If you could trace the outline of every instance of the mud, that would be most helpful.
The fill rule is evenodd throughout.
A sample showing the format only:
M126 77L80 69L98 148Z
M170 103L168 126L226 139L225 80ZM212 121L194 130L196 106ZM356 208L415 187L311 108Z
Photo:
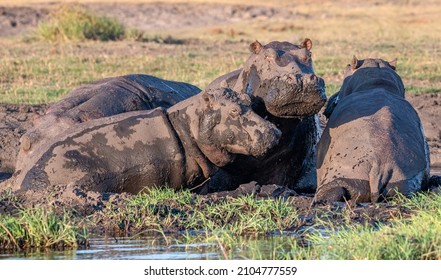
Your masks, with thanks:
M14 168L18 150L19 150L19 139L26 131L32 127L34 118L38 115L44 114L47 106L45 105L28 105L6 104L0 104L0 182L9 176L7 173L11 173Z

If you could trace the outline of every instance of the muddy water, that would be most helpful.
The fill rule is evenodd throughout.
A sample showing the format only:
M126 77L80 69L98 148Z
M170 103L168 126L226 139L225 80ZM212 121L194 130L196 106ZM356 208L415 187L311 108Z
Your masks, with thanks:
M285 251L289 251L289 245L296 241L295 236L273 236L250 240L242 240L238 242L240 249L235 250L231 250L227 253L223 253L221 247L216 243L184 243L179 241L179 237L168 238L166 239L157 236L144 236L138 239L122 238L117 239L113 238L96 238L90 240L90 246L87 248L80 248L76 250L54 251L14 252L16 253L0 252L0 259L20 260L24 259L31 260L96 260L104 259L109 260L115 259L138 260L202 260L233 259L274 259L276 254Z

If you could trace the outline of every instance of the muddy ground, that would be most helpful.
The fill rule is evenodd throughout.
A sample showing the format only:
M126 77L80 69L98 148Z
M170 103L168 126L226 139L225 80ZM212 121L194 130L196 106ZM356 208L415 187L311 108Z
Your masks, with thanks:
M115 6L115 4L87 4L87 8L100 14L111 14L124 23L142 30L154 30L205 26L252 19L269 17L285 19L295 17L304 17L308 15L293 14L283 9L245 5L193 4L171 4L136 4ZM393 217L404 216L410 214L398 206L392 206L386 203L347 205L343 203L335 203L328 205L317 205L312 209L312 197L297 194L282 187L272 185L264 186L251 185L243 185L239 190L233 192L210 195L203 198L209 203L221 200L228 196L234 196L253 193L259 198L283 196L294 205L304 217L304 227L314 222L315 214L320 211L338 219L340 213L350 208L352 221L374 224L378 222L386 222ZM55 186L46 193L36 192L31 190L18 195L15 199L3 198L0 194L0 213L13 213L18 209L37 206L61 208L75 208L79 215L88 215L101 210L109 203L117 207L131 196L126 194L100 194L92 192L85 192L75 186ZM30 105L0 104L0 159L0 182L8 178L12 172L19 143L18 139L30 127L35 116L45 113L46 105ZM416 95L408 94L407 98L417 110L421 118L430 147L432 165L441 166L441 94L434 94ZM34 30L40 20L46 17L50 10L54 8L53 3L35 5L31 7L0 7L0 38L6 36L20 36L28 34ZM105 225L106 221L97 221L97 224ZM150 14L156 17L145 16Z

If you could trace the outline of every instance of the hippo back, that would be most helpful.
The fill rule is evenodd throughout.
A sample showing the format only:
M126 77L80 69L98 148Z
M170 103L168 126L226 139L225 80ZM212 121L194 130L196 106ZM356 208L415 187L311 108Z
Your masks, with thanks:
M404 87L401 79L392 67L373 59L366 59L364 65L346 77L339 92L333 96L332 109L327 108L329 120L318 145L317 161L318 173L318 187L316 195L316 200L352 200L360 202L377 202L398 192L408 195L426 187L429 174L429 156L428 147L420 120L417 113L410 103L404 99Z
M26 132L20 139L20 149L18 153L15 170L20 170L27 160L32 156L35 149L43 142L71 128L77 124L92 120L115 115L127 112L153 109L159 107L167 108L200 92L200 89L195 86L186 83L170 81L147 75L138 74L102 79L75 89L64 98L53 104L47 109L46 114L36 120L34 127Z
M54 114L60 116L67 115L71 118L80 122L101 117L109 116L130 111L145 110L153 109L159 107L169 108L175 104L200 92L201 90L195 86L187 83L164 80L153 76L140 74L129 75L107 78L79 87L70 92L66 97L50 106L47 113Z

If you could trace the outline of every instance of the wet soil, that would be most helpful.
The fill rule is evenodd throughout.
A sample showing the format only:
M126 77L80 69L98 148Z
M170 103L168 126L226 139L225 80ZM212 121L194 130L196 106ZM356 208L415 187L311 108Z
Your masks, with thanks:
M0 182L9 176L8 174L14 171L15 161L19 147L19 139L27 130L33 126L33 119L38 115L43 115L46 109L46 105L4 104L0 104Z

